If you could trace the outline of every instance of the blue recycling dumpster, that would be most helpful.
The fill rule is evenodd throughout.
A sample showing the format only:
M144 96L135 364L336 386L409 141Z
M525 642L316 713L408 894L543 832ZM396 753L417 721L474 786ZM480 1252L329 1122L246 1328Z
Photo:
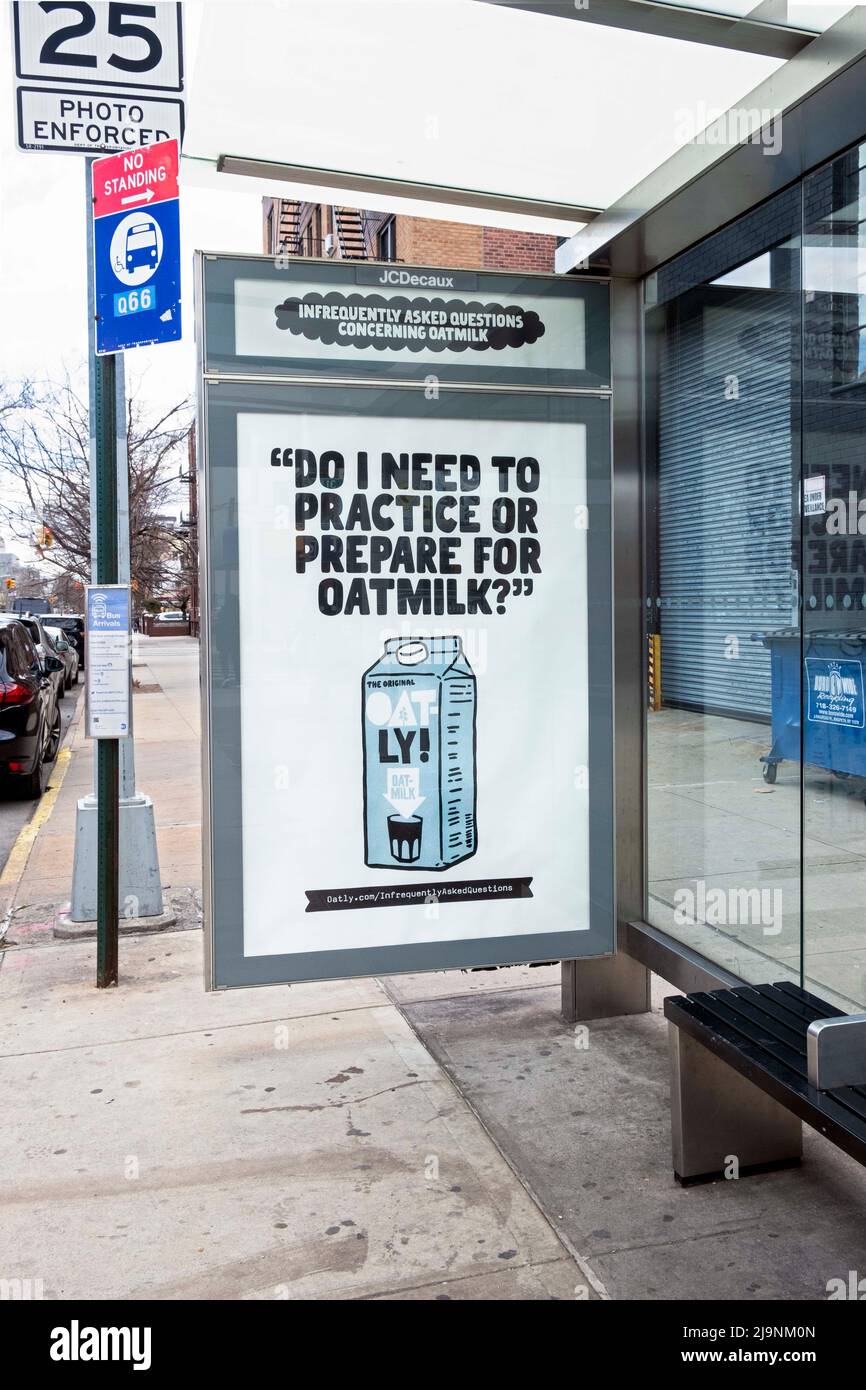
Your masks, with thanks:
M801 761L800 736L801 693L805 726L803 762L842 775L866 776L866 709L863 668L866 633L811 631L804 636L801 671L801 639L797 628L755 635L771 651L772 749L762 757L764 781L775 783L778 765L782 760Z

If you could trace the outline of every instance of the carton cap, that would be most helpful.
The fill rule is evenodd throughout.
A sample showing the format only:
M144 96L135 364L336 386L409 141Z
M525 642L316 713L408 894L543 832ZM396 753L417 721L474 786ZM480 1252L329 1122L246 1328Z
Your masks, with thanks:
M458 635L445 637L415 637L387 639L385 645L385 655L396 660L399 665L414 666L430 661L436 664L452 660L462 652L462 640Z

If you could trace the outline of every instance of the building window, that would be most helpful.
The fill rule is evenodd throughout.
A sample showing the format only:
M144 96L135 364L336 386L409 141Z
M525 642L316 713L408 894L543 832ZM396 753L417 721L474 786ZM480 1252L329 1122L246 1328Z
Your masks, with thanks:
M378 234L378 259L389 262L397 261L396 234L396 216L391 216L381 227Z

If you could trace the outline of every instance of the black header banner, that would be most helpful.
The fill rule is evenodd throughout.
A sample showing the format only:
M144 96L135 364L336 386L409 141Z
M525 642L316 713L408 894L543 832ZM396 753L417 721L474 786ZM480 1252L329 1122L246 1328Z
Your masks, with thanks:
M420 884L392 886L306 890L308 902L305 912L313 912L388 907L424 906L433 903L462 902L476 902L482 900L509 900L534 897L531 890L532 876L527 877L482 879L450 882L437 881Z

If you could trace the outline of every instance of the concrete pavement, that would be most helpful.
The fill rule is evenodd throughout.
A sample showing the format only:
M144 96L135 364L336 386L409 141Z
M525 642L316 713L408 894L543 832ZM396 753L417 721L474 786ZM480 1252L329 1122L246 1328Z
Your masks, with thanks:
M375 981L203 994L199 932L172 933L123 941L121 988L97 994L93 987L93 949L83 943L43 945L8 953L0 977L4 1021L0 1034L0 1084L4 1093L3 1183L0 1187L0 1271L4 1277L42 1278L47 1298L569 1298L589 1296L589 1283L459 1094Z
M651 716L648 723L648 836L649 920L740 977L755 982L787 979L799 984L800 960L805 962L806 987L847 1012L860 1012L866 1001L866 937L862 928L866 902L866 814L863 778L837 779L830 771L807 764L803 781L804 928L801 932L801 796L799 764L784 762L772 787L762 780L760 758L769 751L772 739L770 725L667 708ZM677 913L674 908L683 892L696 899L698 887L704 895L733 895L743 889L762 889L773 895L772 921L722 920L700 911Z
M68 898L75 797L90 787L90 750L76 729L68 770L49 821L40 829L16 889L9 949L0 953L0 1163L0 1278L43 1279L46 1297L317 1299L824 1299L829 1281L866 1268L866 1172L809 1130L803 1168L681 1191L671 1177L666 1032L659 1008L668 987L658 983L653 1014L598 1022L576 1034L560 1021L557 966L332 982L205 994L196 901L200 886L197 646L182 639L138 639L135 650L137 755L140 786L154 797L166 895L189 905L182 929L121 940L119 989L94 990L95 944L53 939L52 907Z
M54 941L51 910L69 897L75 800L91 787L91 753L78 724L72 739L72 760L50 820L39 833L15 893L12 946L0 955L0 1084L3 1096L0 1277L42 1279L46 1297L188 1298L587 1299L597 1297L591 1272L581 1268L447 1077L377 981L354 981L209 994L202 987L201 932L185 930L121 939L119 989L94 990L94 943ZM197 644L181 639L136 639L134 660L138 785L154 797L163 885L171 903L194 902L201 887Z
M0 799L0 874L23 826L32 818L35 804L31 801L11 797ZM83 699L83 686L78 686L67 692L60 704L62 732L61 745L65 742L67 734L78 713L78 701ZM49 779L49 784L57 779L52 775Z
M134 639L133 666L137 788L153 796L164 899L183 927L200 925L201 855L200 747L198 693L198 643L189 639ZM0 911L13 910L11 937L20 941L52 936L55 916L68 907L71 889L76 802L93 789L93 751L84 734L84 704L82 692L66 739L71 755L50 819L41 829L18 882L0 886Z

